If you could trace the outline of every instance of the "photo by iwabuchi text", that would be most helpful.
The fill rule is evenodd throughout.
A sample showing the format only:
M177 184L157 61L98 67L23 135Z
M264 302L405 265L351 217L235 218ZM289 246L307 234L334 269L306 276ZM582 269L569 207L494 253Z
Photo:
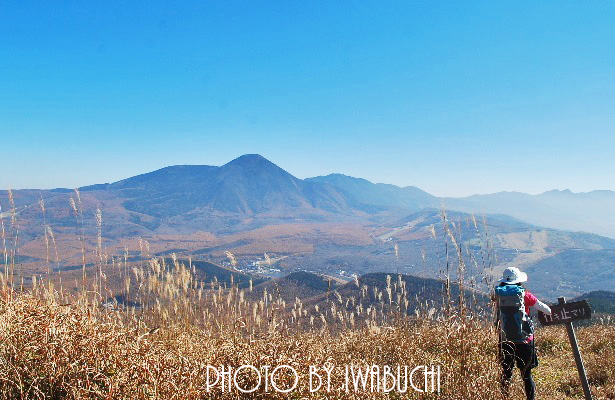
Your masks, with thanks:
M320 392L355 393L406 393L410 392L423 393L440 393L441 387L441 369L439 365L420 365L416 366L398 365L393 366L385 365L358 365L352 364L340 366L329 365L309 365L307 369L299 370L289 365L281 365L274 367L267 365L262 366L246 365L236 366L218 366L208 365L206 369L206 384L205 388L207 392L235 392L242 393L265 392L290 393L296 390L308 391L312 393Z

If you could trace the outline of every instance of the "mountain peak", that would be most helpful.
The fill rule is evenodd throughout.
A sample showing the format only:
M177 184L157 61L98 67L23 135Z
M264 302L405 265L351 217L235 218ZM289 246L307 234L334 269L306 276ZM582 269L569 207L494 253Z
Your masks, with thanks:
M230 174L234 175L236 174L250 176L250 179L257 179L268 181L272 179L287 179L294 180L296 179L289 173L264 157L258 154L245 154L225 164L219 168L221 174Z
M231 161L224 165L225 166L235 165L244 166L270 165L276 165L261 155L257 154L245 154Z
M544 195L553 195L557 196L558 195L573 195L577 193L573 193L570 189L558 190L560 189L552 189L554 190L547 191L541 194Z

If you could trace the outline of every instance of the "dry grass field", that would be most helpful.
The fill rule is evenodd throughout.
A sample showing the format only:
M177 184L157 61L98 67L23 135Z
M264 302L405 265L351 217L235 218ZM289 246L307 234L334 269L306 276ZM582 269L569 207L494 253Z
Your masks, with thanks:
M152 260L145 268L135 267L124 276L127 286L124 294L139 307L131 307L111 301L100 287L105 277L89 277L88 289L76 294L65 293L47 282L38 282L29 292L17 293L5 285L0 302L0 398L15 398L195 399L204 398L390 398L500 399L495 330L483 313L452 306L449 310L425 310L406 316L407 302L394 303L401 297L412 300L413 295L392 278L388 288L379 293L382 303L352 312L340 306L351 299L333 297L327 307L316 308L302 304L300 299L289 305L273 293L265 293L259 300L248 300L247 289L229 288L204 288L193 277L190 268L179 263L165 265L162 260ZM581 398L582 393L569 344L563 327L538 329L537 338L541 364L535 371L539 399ZM397 388L388 393L361 386L345 388L345 367L350 366L440 366L440 392L424 394L410 388L403 394ZM606 323L578 329L578 336L595 399L615 399L615 329ZM256 373L244 370L237 380L240 388L258 388L253 393L241 393L233 386L224 389L215 382L212 368L237 368L243 365L272 370L279 366L289 366L297 372L298 382L290 393L282 393L258 383ZM308 366L333 368L329 386L310 393ZM286 367L282 367L273 380L280 390L293 387L295 378ZM513 384L513 398L523 398L521 380L517 376ZM423 378L419 372L413 380L422 389Z

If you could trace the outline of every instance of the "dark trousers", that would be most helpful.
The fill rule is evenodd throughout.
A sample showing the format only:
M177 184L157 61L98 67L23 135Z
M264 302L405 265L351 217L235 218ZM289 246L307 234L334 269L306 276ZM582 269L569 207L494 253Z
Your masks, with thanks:
M508 393L515 365L519 368L524 383L527 400L533 400L535 397L535 384L533 380L531 370L538 365L538 361L534 344L534 340L526 343L500 342L500 349L499 354L503 371L501 379L501 386L504 396L508 396Z

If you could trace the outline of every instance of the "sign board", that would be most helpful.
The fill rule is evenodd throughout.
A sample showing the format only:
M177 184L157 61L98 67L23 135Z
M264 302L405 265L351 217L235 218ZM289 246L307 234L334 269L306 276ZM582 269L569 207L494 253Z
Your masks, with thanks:
M552 312L551 315L547 315L541 312L538 313L538 318L542 326L546 326L562 324L579 320L587 319L591 319L591 310L589 304L584 300L580 301L553 305L550 306Z
M578 345L574 330L573 321L587 319L591 319L591 310L588 303L584 300L575 302L567 303L564 297L559 297L557 305L550 306L552 314L548 315L539 312L539 320L543 326L565 324L581 382L584 394L586 400L592 400L592 396L585 369Z

